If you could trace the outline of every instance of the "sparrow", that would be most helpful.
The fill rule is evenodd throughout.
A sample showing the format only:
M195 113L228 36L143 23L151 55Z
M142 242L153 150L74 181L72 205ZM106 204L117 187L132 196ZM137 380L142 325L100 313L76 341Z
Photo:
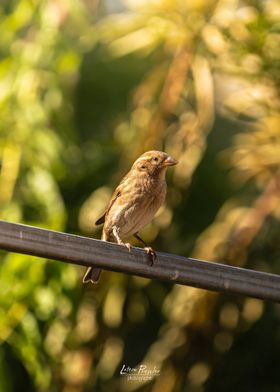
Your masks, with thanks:
M167 168L177 164L178 162L170 156L164 152L154 150L146 152L135 161L130 170L121 181L115 190L105 212L95 223L97 225L104 224L101 239L105 241L116 242L120 245L127 247L130 252L131 247L130 243L122 241L126 238L133 236L145 245L145 250L149 256L152 266L156 256L155 251L144 242L139 235L139 231L150 222L164 201L166 196L166 182L165 177ZM83 278L83 283L98 283L102 269L92 267L88 267Z

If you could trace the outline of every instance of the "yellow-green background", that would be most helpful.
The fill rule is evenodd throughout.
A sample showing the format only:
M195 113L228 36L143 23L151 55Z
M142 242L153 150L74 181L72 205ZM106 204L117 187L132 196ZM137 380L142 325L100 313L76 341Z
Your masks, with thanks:
M2 0L0 4L0 219L100 238L100 230L92 225L103 211L114 187L138 155L148 149L164 149L180 162L168 175L168 197L165 205L152 223L143 232L143 237L158 250L280 274L280 94L280 3L276 0L259 1L147 0L126 0L121 3L84 0ZM81 391L224 392L276 392L280 390L279 358L280 348L280 308L278 304L237 296L231 296L109 272L103 273L99 286L81 286L82 268L23 255L0 253L0 391L77 392ZM122 365L136 366L142 363L160 368L160 375L149 383L133 382L118 374Z

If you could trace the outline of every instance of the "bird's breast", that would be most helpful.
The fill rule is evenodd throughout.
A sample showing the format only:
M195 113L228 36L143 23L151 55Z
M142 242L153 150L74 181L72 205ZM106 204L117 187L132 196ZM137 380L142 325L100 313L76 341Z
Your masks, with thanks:
M110 227L117 226L120 237L124 238L133 235L149 223L150 223L157 211L164 202L166 193L166 185L165 181L139 181L137 180L129 182L123 187L121 194L112 207L106 219L105 225Z

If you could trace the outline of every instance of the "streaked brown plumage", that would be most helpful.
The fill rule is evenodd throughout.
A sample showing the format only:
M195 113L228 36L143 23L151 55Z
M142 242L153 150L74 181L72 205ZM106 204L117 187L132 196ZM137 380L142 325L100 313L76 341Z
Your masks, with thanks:
M140 156L135 162L128 173L122 180L113 194L105 213L96 223L97 225L104 223L101 239L105 241L117 242L118 244L126 246L130 251L131 245L128 243L124 243L123 239L133 235L145 245L145 250L150 255L152 263L155 257L155 253L152 248L148 247L143 240L139 237L138 232L153 219L154 215L165 200L166 192L166 186L165 175L168 167L177 164L177 161L164 152L156 151L149 151ZM83 279L84 283L90 282L97 283L100 277L101 269L89 267L86 272Z

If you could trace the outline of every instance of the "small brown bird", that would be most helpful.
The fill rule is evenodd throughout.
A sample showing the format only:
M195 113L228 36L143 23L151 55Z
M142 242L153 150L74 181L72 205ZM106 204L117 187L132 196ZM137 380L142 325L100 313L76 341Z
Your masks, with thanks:
M132 236L132 235L144 244L145 250L150 256L152 265L156 255L153 249L146 244L139 236L139 231L152 220L155 214L165 200L166 192L166 185L165 176L167 168L177 164L177 161L164 152L158 151L147 151L135 161L127 175L124 177L114 192L104 215L96 221L96 225L104 223L101 239L105 241L117 242L118 244L126 246L130 250L132 246L128 243L124 243L123 239ZM101 269L89 267L86 272L83 278L84 283L92 282L97 283L101 273Z

